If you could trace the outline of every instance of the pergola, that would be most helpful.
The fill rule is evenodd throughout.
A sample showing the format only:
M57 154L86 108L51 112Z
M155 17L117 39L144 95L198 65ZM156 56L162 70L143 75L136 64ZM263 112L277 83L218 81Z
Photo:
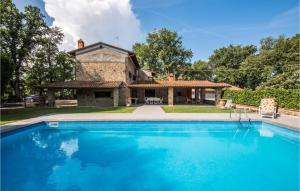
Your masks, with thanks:
M195 101L199 103L203 103L205 98L205 89L214 89L215 91L215 99L216 103L220 98L221 92L223 88L230 87L230 85L225 83L218 83L207 81L198 81L200 80L188 81L179 80L159 81L154 80L150 81L144 81L136 82L128 86L130 87L128 88L140 90L140 94L143 94L143 90L148 89L154 89L163 90L163 91L162 95L167 94L168 105L174 105L174 98L178 97L176 94L174 97L174 92L178 92L179 89L184 89L188 91L194 91L195 95ZM137 95L140 99L146 96L144 95Z

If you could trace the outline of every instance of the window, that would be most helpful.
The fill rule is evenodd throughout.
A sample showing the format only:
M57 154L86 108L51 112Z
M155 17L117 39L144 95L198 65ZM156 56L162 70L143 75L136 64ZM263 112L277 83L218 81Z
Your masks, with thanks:
M132 75L130 71L129 73L129 79L133 78L132 77Z
M182 92L177 92L177 96L182 96Z
M136 81L136 75L133 75L133 80Z
M145 89L145 97L155 97L155 89Z
M95 93L95 98L110 98L111 96L111 92L107 91L98 92L100 91L96 92Z

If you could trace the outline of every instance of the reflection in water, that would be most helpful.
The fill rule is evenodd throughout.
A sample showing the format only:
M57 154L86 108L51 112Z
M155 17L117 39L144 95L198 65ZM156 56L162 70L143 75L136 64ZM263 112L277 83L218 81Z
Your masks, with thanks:
M143 122L138 123L126 122L101 123L103 128L88 129L91 125L81 126L76 123L67 125L73 129L49 128L41 128L29 133L19 134L19 136L11 136L1 139L1 173L6 175L1 177L1 189L10 191L19 190L29 191L80 190L108 190L121 191L128 190L132 191L149 190L172 190L176 191L187 190L241 190L245 191L260 190L297 190L299 175L297 169L299 169L299 140L294 145L282 139L277 133L268 128L237 129L237 123L195 123L179 122L173 123ZM273 138L265 138L261 136L267 136ZM85 130L79 130L82 126Z
M102 180L97 179L101 176L102 169L96 166L90 166L82 167L81 165L81 161L77 159L67 159L64 164L60 166L56 166L53 170L52 174L48 177L48 184L53 185L55 185L55 189L58 190L80 190L85 191L94 190L93 186L98 184L96 183L104 180Z
M273 137L274 135L275 134L271 131L265 128L261 128L260 130L259 128L259 132L260 136L265 137Z
M78 139L73 139L66 141L62 141L60 148L60 150L64 151L64 152L68 158L72 158L71 157L74 153L78 151Z
M32 140L35 144L37 146L40 148L44 149L48 147L49 146L45 143L43 143L42 138L39 132L35 133L32 133Z

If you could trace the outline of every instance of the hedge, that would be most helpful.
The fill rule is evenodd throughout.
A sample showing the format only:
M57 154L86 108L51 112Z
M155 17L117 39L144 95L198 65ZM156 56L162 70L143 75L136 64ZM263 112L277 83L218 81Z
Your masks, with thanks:
M226 90L223 95L224 100L225 99L232 99L234 103L244 105L255 106L259 107L261 99L268 97L270 97L275 98L278 103L280 108L294 109L299 110L300 108L300 89L292 89L288 90L282 89L261 89L259 90L243 90L239 91L235 90Z

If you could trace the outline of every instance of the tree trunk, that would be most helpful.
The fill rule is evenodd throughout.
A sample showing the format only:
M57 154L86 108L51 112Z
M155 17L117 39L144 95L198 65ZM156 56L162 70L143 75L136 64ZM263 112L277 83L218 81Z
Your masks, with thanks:
M17 101L20 101L22 97L21 86L21 61L18 61L15 68L15 86L14 88L15 94Z

